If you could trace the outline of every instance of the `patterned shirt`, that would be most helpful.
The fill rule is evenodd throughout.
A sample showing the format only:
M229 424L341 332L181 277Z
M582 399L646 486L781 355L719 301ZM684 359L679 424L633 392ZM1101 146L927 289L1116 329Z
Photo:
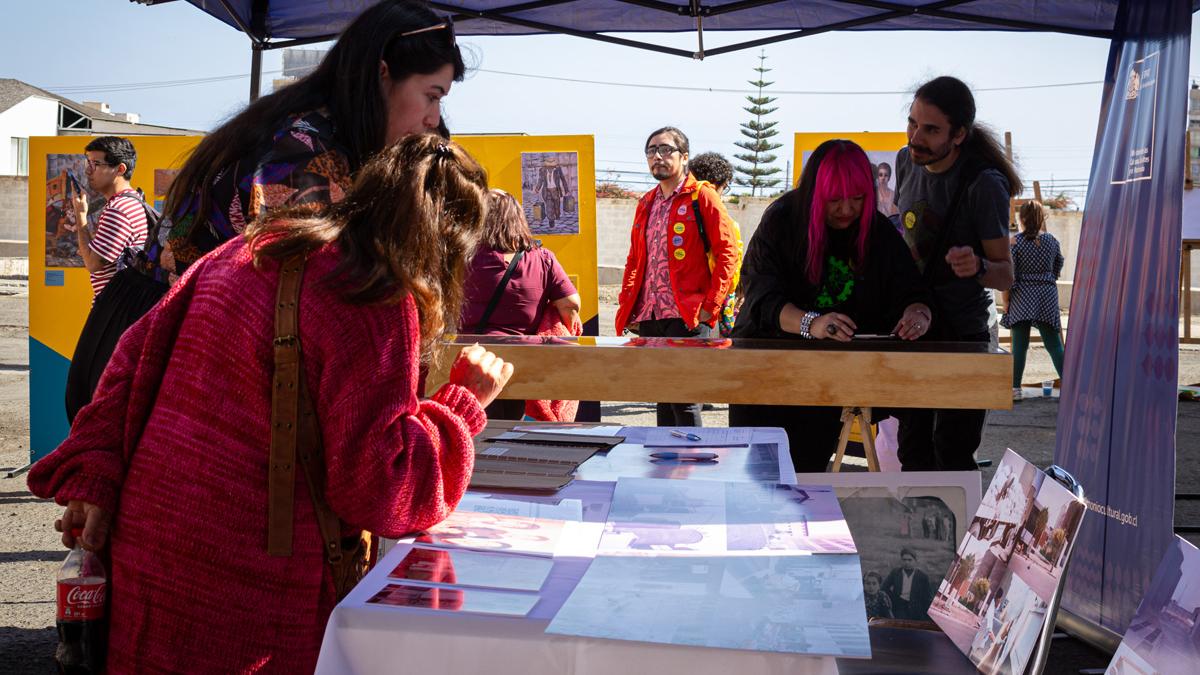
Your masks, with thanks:
M671 285L668 256L669 223L671 205L683 186L683 180L671 194L663 197L661 189L656 190L645 230L647 257L646 272L633 313L633 322L658 319L681 318Z
M107 201L97 220L95 230L90 239L89 248L104 261L105 265L95 272L90 273L90 279L93 289L93 299L98 296L117 271L117 262L127 248L138 250L143 246L147 237L147 216L141 200L137 192L131 188L112 195Z
M142 259L136 265L146 274L165 283L174 283L187 267L223 242L244 231L247 226L272 207L306 205L317 211L342 200L349 187L351 170L347 153L336 140L333 122L323 110L290 117L282 127L259 147L218 174L209 191L211 209L203 226L195 227L198 198L195 194L173 214L165 214L158 231L148 243Z

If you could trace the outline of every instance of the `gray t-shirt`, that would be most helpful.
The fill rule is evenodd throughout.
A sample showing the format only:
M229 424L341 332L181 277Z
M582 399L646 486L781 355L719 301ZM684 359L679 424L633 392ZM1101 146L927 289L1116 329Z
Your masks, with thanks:
M962 338L988 332L990 293L976 279L956 277L943 258L951 246L971 246L978 255L983 255L982 241L992 239L1008 239L1009 183L999 170L984 169L967 188L955 213L947 235L941 235L945 217L967 163L963 156L946 172L936 174L912 163L906 146L898 152L896 163L897 180L896 203L899 210L899 226L919 267L929 280L935 297L934 320L936 334L944 338ZM949 328L949 333L936 329L940 320L942 329Z

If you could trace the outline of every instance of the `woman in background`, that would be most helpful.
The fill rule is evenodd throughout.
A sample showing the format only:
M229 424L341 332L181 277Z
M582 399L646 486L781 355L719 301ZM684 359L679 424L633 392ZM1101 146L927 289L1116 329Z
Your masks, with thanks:
M462 332L489 335L536 335L541 334L582 335L581 297L553 253L534 239L521 206L510 193L492 188L487 195L488 210L480 246L470 264L465 289L466 295L460 324ZM525 400L497 400L487 410L489 418L520 420L525 414Z
M1059 377L1062 373L1064 349L1061 337L1060 305L1058 299L1057 280L1065 263L1059 243L1053 235L1045 231L1045 207L1038 201L1028 201L1019 210L1022 232L1012 238L1011 249L1014 268L1014 282L1007 294L1005 313L1001 323L1011 331L1013 360L1013 400L1022 398L1021 384L1027 356L1031 326L1036 326Z
M348 26L313 73L254 102L206 136L190 154L167 192L162 222L149 232L144 250L127 252L117 267L122 268L96 300L72 357L65 397L68 421L89 401L121 335L164 296L168 287L196 260L230 238L241 233L269 208L300 205L319 215L344 197L354 173L375 154L404 136L438 129L440 121L440 99L449 93L452 82L461 81L466 70L449 20L436 14L421 0L384 0L367 9Z
M798 188L788 192L768 208L746 250L741 279L745 297L732 335L736 338L772 338L849 341L859 334L894 335L904 340L916 340L930 328L929 295L905 243L891 223L876 209L875 183L866 154L858 145L846 140L830 140L820 145L805 164ZM777 426L786 429L796 472L823 472L836 447L841 428L840 407L739 405L730 405L730 426Z

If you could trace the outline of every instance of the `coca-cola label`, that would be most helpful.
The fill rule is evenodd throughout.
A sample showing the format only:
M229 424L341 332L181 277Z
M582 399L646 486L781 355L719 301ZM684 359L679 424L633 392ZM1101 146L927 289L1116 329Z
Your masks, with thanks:
M99 620L104 618L106 601L106 582L102 579L94 581L87 579L73 579L57 582L57 620L75 621Z

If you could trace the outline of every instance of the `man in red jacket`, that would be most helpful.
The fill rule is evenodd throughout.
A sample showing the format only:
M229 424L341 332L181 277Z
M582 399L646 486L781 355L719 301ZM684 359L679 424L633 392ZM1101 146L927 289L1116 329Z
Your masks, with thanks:
M701 186L688 172L689 147L687 137L677 128L665 127L652 133L644 147L648 168L659 184L639 200L632 229L631 245L624 272L615 327L618 336L627 329L644 337L711 337L733 277L738 256L732 222L715 190L707 184ZM701 404L658 403L656 420L659 426L702 426Z

